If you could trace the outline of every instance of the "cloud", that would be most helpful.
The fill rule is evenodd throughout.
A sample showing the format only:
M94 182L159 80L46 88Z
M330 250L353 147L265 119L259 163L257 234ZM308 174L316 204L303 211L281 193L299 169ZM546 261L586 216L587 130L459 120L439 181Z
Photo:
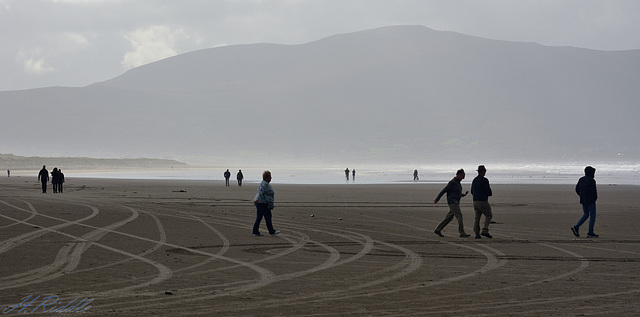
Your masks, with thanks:
M27 60L23 61L23 65L24 69L27 73L36 74L40 74L47 73L55 71L55 69L47 64L44 58L28 58Z
M189 39L189 37L183 29L172 30L170 27L154 25L146 28L141 28L129 33L124 36L130 43L133 50L126 52L121 63L124 68L128 69L166 58L177 55L176 45L177 41Z
M55 68L48 64L44 57L41 56L41 49L36 48L28 51L22 50L18 52L17 58L18 62L22 64L23 71L29 74L40 74L49 73L55 71Z
M89 45L89 39L84 35L77 33L69 33L71 32L64 34L65 40L73 44L77 45L81 47L85 47Z
M29 44L24 44L17 54L16 59L24 72L33 75L39 75L59 71L64 72L65 65L68 64L68 57L84 50L90 45L90 41L86 36L79 33L62 32L60 33L48 33L45 40L41 40L38 47L29 47Z

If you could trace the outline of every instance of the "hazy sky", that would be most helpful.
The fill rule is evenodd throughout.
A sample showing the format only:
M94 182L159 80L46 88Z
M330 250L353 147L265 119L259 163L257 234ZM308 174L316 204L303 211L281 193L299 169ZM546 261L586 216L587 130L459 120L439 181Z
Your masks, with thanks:
M640 49L640 1L636 0L272 0L0 0L0 91L53 86L84 86L118 76L130 68L189 51L225 45L255 43L302 44L332 35L391 25L421 25L438 30L452 31L491 39L530 42L556 46L572 46L601 50Z

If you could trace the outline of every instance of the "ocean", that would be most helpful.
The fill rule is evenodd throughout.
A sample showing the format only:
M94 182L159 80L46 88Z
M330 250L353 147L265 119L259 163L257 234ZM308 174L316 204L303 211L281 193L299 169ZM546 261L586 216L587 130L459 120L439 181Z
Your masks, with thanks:
M477 165L453 164L438 164L436 165L411 166L393 165L371 165L340 167L254 167L228 167L232 175L231 180L232 184L236 182L236 174L240 168L244 175L244 183L259 183L263 170L271 170L273 179L272 184L366 184L447 183L459 168L465 169L466 178L463 182L470 182L477 174ZM510 164L486 164L487 172L486 177L494 184L575 184L584 173L585 164L575 163L550 164L546 163L532 164ZM192 180L224 181L223 175L227 167L181 167L180 168L111 170L79 171L65 170L65 177L93 178ZM598 184L625 185L640 185L640 163L608 163L588 164L596 168L596 179ZM413 181L413 172L417 168L420 180ZM346 167L350 170L349 179L344 176ZM355 180L352 175L353 168L356 170Z

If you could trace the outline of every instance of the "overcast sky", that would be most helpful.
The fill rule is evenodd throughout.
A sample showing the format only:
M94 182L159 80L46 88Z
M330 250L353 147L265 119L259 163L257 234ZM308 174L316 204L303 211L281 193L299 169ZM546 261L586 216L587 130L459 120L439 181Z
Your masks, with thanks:
M302 44L336 34L392 25L421 25L438 30L452 31L485 38L539 43L544 45L569 46L601 50L617 50L640 49L640 1L632 0L272 0L0 0L0 91L55 86L84 86L118 76L130 68L189 51L225 45L259 43Z

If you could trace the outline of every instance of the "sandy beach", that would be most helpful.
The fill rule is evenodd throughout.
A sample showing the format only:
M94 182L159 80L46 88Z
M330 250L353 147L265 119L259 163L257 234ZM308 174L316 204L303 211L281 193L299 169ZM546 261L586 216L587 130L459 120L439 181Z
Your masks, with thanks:
M596 228L600 239L574 238L569 229L583 214L572 185L492 185L494 195L491 199L495 223L489 228L494 239L458 238L455 220L443 230L444 239L432 233L449 209L444 200L434 205L433 200L448 179L441 184L412 183L367 185L297 185L272 183L276 199L273 222L280 235L255 237L250 233L256 211L252 203L257 183L226 187L220 181L180 181L95 179L67 179L64 194L42 193L35 174L31 177L0 178L0 204L0 307L4 315L41 314L46 310L82 311L95 316L542 316L629 316L640 313L640 245L639 226L640 187L600 184ZM473 206L469 195L461 203L467 233L473 233ZM468 191L472 179L465 179L462 186ZM586 235L586 223L580 230Z

